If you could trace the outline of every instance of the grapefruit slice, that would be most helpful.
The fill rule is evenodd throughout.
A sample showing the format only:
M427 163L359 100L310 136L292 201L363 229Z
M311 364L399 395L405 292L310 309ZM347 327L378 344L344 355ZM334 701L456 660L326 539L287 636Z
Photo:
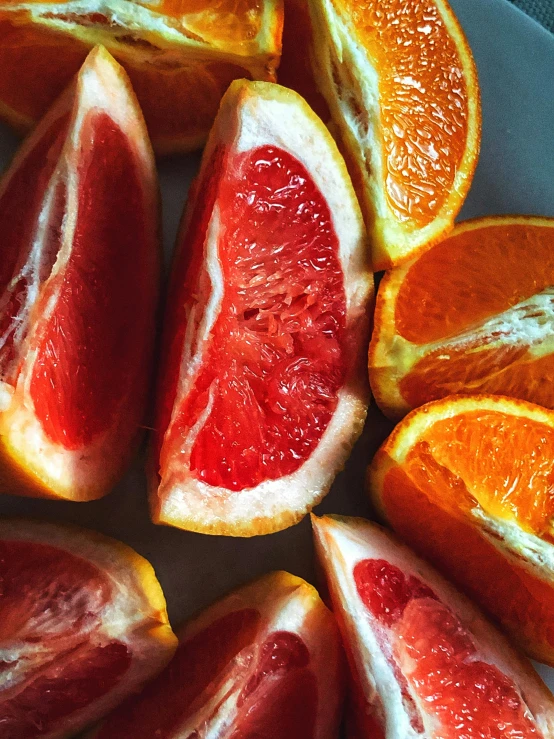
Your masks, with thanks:
M235 81L226 94L205 151L195 191L190 198L178 247L168 307L151 475L151 504L153 521L205 533L249 536L278 530L297 522L325 494L362 428L368 399L364 356L368 332L368 305L373 287L361 217L343 161L323 124L296 93L271 83Z
M506 640L473 606L434 571L381 527L366 520L331 516L313 520L316 548L328 582L333 603L347 651L358 698L353 704L359 710L349 716L348 736L352 738L419 739L548 739L554 730L554 700L529 663L512 649Z
M74 84L49 113L21 149L0 184L0 229L3 241L0 269L0 481L3 492L79 500L97 498L109 491L128 463L142 418L150 368L159 275L158 212L157 182L154 161L143 120L125 73L105 50L92 51Z
M475 64L463 32L446 0L370 0L360 3L355 0L314 0L310 4L314 29L315 77L328 104L346 154L372 242L374 269L385 269L405 261L449 231L470 187L480 145L480 96Z
M2 592L0 600L0 726L3 739L60 739L72 736L88 724L99 719L166 665L176 648L176 639L168 622L164 596L150 564L125 545L89 531L33 521L4 520L0 522L0 551Z
M235 591L209 608L182 629L178 649L171 663L140 695L131 698L110 715L94 737L98 739L174 739L208 737L243 739L335 739L338 733L343 693L342 648L334 619L322 602L314 588L301 579L284 572L267 575Z
M554 219L519 216L500 216L480 218L458 224L448 238L411 262L389 272L380 284L369 356L370 380L377 403L386 415L396 418L429 401L457 393L498 393L528 400L550 408L554 407L554 391L551 380L554 373L554 291Z
M41 117L77 72L91 48L97 45L104 45L126 69L141 105L154 145L158 152L189 151L202 145L213 122L221 97L232 80L239 77L273 80L279 59L283 18L282 0L133 0L105 0L98 2L35 0L28 2L9 0L0 6L0 115L17 128L26 130Z
M554 666L554 549L552 481L554 477L554 413L529 403L498 396L453 396L424 406L408 415L397 427L375 456L369 472L369 484L376 504L398 534L418 552L429 559L472 597L500 623L530 656Z

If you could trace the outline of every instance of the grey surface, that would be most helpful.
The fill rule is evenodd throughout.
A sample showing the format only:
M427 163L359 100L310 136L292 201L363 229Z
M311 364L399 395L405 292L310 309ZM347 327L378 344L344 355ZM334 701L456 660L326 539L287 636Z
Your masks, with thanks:
M552 32L554 32L554 3L550 0L511 0L511 2L536 20Z
M504 0L451 0L466 31L478 64L483 94L483 141L482 152L473 187L463 212L467 216L489 213L527 212L554 215L554 159L552 143L552 128L554 117L554 38ZM209 537L151 525L148 520L142 471L139 461L121 483L105 500L84 504L28 500L6 496L0 497L0 514L22 514L74 522L91 527L126 541L153 562L166 594L171 618L174 625L230 588L268 570L283 568L311 579L313 574L310 531L307 520L284 532L252 540ZM366 430L345 470L318 511L368 515L369 509L362 490L365 467L378 440L383 438L389 428L373 409ZM185 194L198 161L197 156L167 160L160 167L164 204L165 244L169 255ZM5 163L15 146L15 137L0 128L0 163Z

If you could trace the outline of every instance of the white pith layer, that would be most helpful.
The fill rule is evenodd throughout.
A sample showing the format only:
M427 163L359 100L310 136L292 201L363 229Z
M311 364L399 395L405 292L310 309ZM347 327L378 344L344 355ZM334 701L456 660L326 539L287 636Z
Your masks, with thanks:
M55 311L65 268L70 260L74 235L79 213L79 178L78 169L83 140L83 124L94 111L105 113L127 134L141 171L146 173L144 183L145 212L150 214L152 250L156 250L156 216L157 208L154 161L142 120L138 114L136 104L113 63L103 51L92 55L81 71L76 84L75 102L64 147L45 191L44 204L37 221L30 257L13 280L14 285L24 274L29 278L31 287L17 317L19 325L16 346L18 358L24 358L14 387L0 378L0 434L10 454L35 477L57 493L78 500L90 497L91 491L103 489L112 482L118 461L114 450L120 442L118 428L112 428L92 441L84 454L82 449L70 450L48 439L36 415L30 389L42 329ZM49 233L47 227L57 185L64 184L66 200L58 251L51 272L46 278L39 276L43 252L47 249ZM70 110L68 94L44 120L53 120ZM23 155L34 146L37 137L32 135L23 149ZM13 164L12 171L16 169L21 158L21 153ZM3 182L7 186L10 177L9 173ZM105 448L110 441L110 454ZM44 125L38 128L39 138ZM35 315L38 305L41 315ZM43 298L50 293L48 301Z
M111 589L111 599L100 612L100 627L89 632L92 644L102 646L116 640L126 645L132 656L131 663L123 678L122 683L83 709L79 709L58 723L59 728L44 735L45 739L65 739L106 713L167 663L174 649L168 633L160 643L153 634L166 620L164 597L150 565L126 546L83 530L25 520L17 521L9 520L0 523L0 540L14 540L45 544L66 551L95 565L102 571L106 571ZM32 663L43 654L46 660L41 667L46 667L55 654L48 654L47 641L43 644L24 641L8 646L0 643L0 660L20 660L15 667L0 676L0 697L10 688L10 697L26 687L23 682L36 666ZM87 631L83 630L83 642L87 637ZM129 563L129 557L133 558L133 567Z
M390 663L386 659L383 642L387 640L387 629L379 625L366 608L358 594L353 575L354 566L360 561L369 558L383 559L398 567L407 575L413 575L428 585L457 615L471 636L478 650L478 659L492 664L513 681L523 702L529 709L539 729L548 737L554 729L554 708L550 694L536 675L529 671L529 667L511 648L502 636L479 614L477 610L429 567L377 526L361 519L338 519L326 517L315 522L316 545L330 581L336 607L340 607L359 679L368 703L372 704L378 695L384 710L386 724L385 739L431 739L437 727L436 718L426 713L426 706L411 687L407 687L424 723L423 733L412 726Z
M158 493L160 504L159 521L205 531L222 526L238 534L241 527L247 531L252 521L268 523L274 520L276 528L288 525L305 512L329 487L335 474L345 461L354 440L361 430L367 406L367 392L363 375L364 340L367 329L367 306L372 290L372 279L367 267L367 249L362 223L350 184L340 167L338 155L327 135L323 136L320 122L310 117L291 93L282 94L277 86L256 83L259 94L244 93L237 109L222 106L208 149L219 141L228 142L233 155L266 145L278 147L291 154L304 165L329 206L339 243L339 257L343 269L347 312L347 328L352 348L351 365L346 382L339 392L336 411L315 450L296 472L285 477L265 481L256 487L235 492L205 484L190 475L188 461L193 442L191 435L183 442L180 460L161 482ZM187 343L174 413L191 384L190 366L199 367L197 363L205 353L211 331L218 317L222 298L221 271L215 254L218 248L219 212L216 206L212 215L205 250L208 271L212 282L212 291L198 337L187 334ZM186 365L193 345L195 352L193 364ZM283 515L288 516L288 521L277 521Z

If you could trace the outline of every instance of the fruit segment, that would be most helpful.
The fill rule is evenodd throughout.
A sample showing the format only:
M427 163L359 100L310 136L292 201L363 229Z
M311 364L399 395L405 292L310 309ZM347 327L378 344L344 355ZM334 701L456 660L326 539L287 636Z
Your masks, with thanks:
M313 588L304 581L285 572L268 575L234 592L209 608L182 629L178 651L166 670L139 695L128 700L109 717L95 735L95 739L153 739L190 739L202 736L229 739L267 737L274 739L335 739L338 732L343 693L342 650L335 622Z
M214 120L221 97L232 80L238 78L274 80L280 53L283 12L281 0L221 0L216 3L205 0L169 0L162 2L115 0L82 3L77 0L16 2L11 0L0 6L0 115L19 129L26 130L40 118L75 75L92 47L104 45L127 71L139 100L156 150L163 153L192 150L202 145Z
M151 566L130 548L92 532L57 525L11 520L0 523L0 560L2 564L2 597L0 601L0 640L3 658L0 673L0 725L5 739L61 739L75 734L88 724L99 719L166 665L175 650L176 641L168 622L164 598Z
M6 492L81 500L97 498L109 491L127 465L141 423L150 368L159 275L158 202L154 161L143 120L125 73L104 50L98 49L90 54L76 81L27 140L0 184L0 220L5 256L0 267L0 479Z
M426 405L408 415L397 427L375 456L368 475L370 492L383 515L402 538L437 566L502 625L529 655L554 666L554 569L552 480L554 473L554 413L535 405L499 396L453 396Z
M425 739L547 739L554 730L554 699L525 659L519 656L474 607L428 566L381 527L366 520L331 516L313 520L316 549L325 574L349 659L354 688L353 709L348 715L347 735L352 738Z
M295 522L324 495L362 428L368 397L363 365L372 279L367 260L362 222L342 160L324 126L297 94L273 84L235 82L225 97L206 150L196 186L188 205L174 266L167 311L151 475L153 520L207 533L250 535L277 530Z
M314 0L310 3L314 40L315 77L331 111L358 193L372 242L374 267L382 270L405 261L415 252L440 239L451 227L469 189L478 154L480 141L480 107L478 81L470 49L455 16L445 0L426 0L406 3L401 0Z
M550 408L554 406L554 392L551 381L554 364L553 326L554 322L554 219L520 216L483 217L458 224L448 238L408 264L391 271L381 282L376 306L375 327L369 354L370 381L378 404L387 415L397 417L426 402L457 393L496 393L528 400Z

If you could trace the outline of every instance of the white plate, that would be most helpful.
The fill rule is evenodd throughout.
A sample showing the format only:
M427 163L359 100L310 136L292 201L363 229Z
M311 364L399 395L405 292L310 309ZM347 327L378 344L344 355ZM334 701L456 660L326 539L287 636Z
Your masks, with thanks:
M479 68L483 103L483 140L481 157L472 189L463 211L464 217L489 213L533 213L554 216L554 149L552 143L554 115L554 37L504 0L451 0L466 31ZM231 588L272 569L284 569L313 580L311 535L308 521L274 535L247 540L205 536L152 525L148 519L144 478L138 462L114 492L103 500L84 504L31 500L6 496L0 496L0 514L25 515L72 522L96 529L128 543L152 562L166 594L171 621L175 625ZM378 442L386 434L387 424L373 408L366 430L344 472L339 475L329 495L317 511L369 516L369 507L363 493L363 479L366 465ZM165 244L169 256L186 192L199 161L199 155L167 160L160 165L164 207ZM5 129L0 127L0 166L4 166L15 149L16 139ZM541 672L554 690L554 670L541 667Z

